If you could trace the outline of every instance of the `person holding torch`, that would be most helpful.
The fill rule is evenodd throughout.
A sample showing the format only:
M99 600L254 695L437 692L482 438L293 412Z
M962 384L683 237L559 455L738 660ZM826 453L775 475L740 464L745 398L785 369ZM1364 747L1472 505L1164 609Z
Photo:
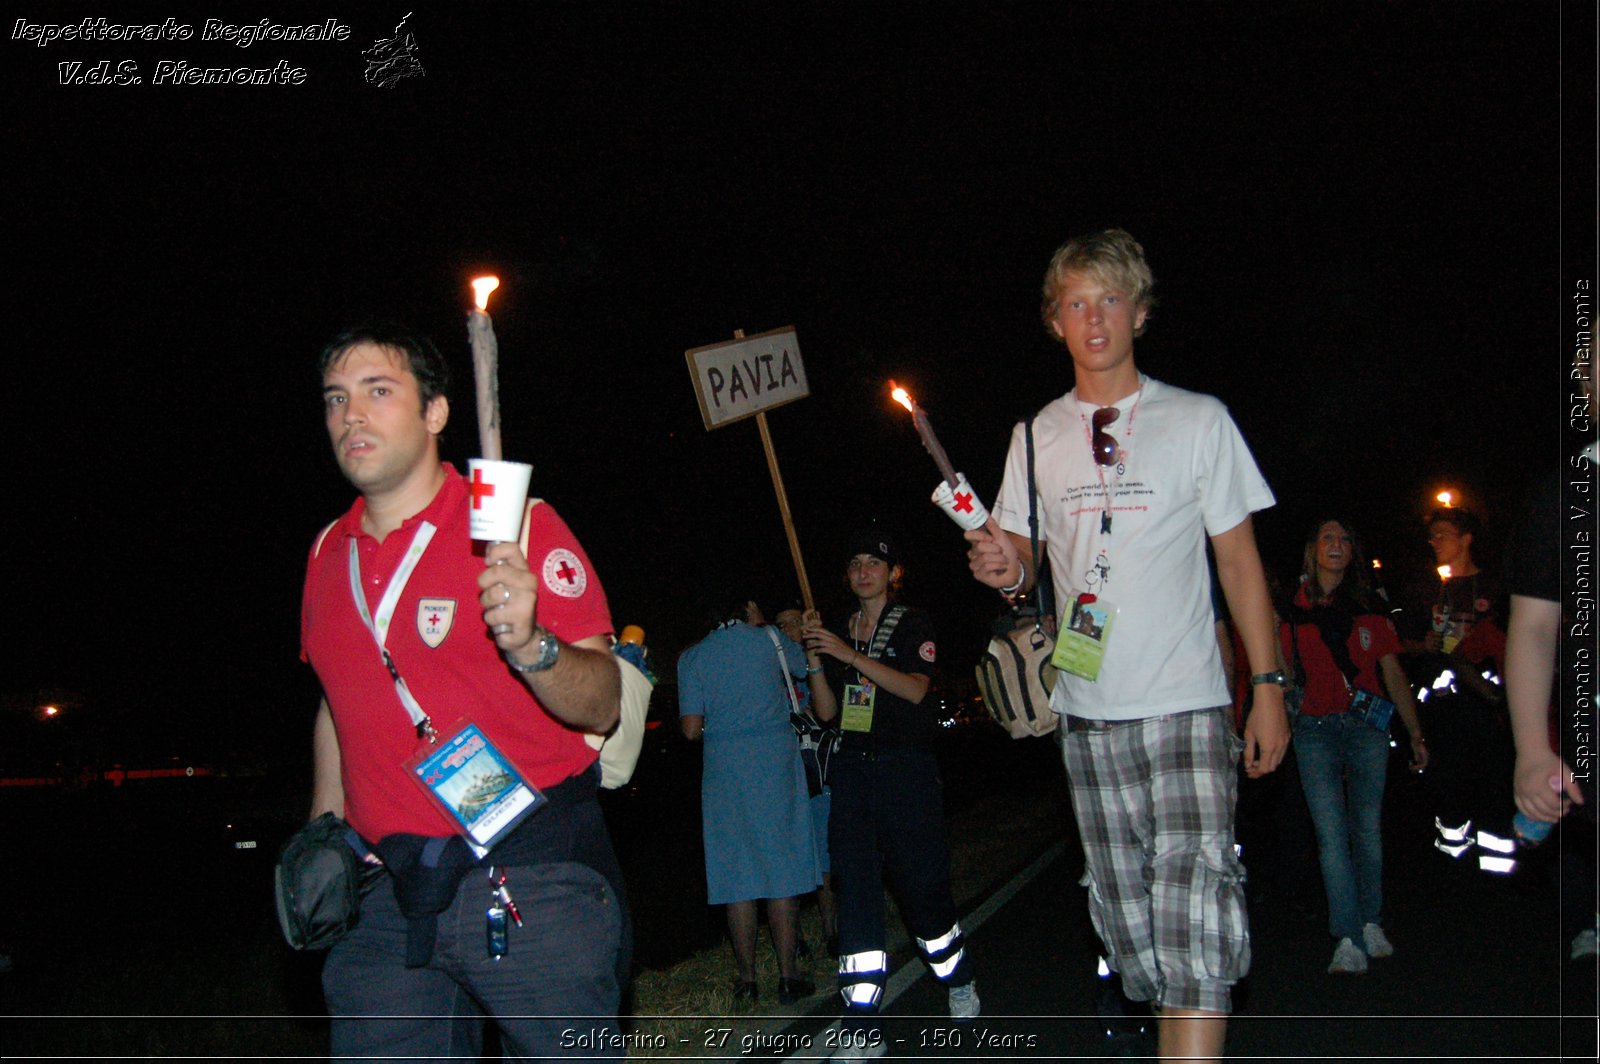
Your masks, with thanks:
M1161 1056L1216 1060L1222 1056L1232 985L1248 971L1250 954L1241 865L1233 849L1237 759L1252 778L1276 769L1289 741L1269 592L1253 534L1252 515L1275 502L1236 426L1220 401L1150 379L1135 366L1134 343L1151 314L1153 279L1141 246L1125 231L1112 229L1066 242L1056 253L1044 277L1042 317L1049 332L1066 346L1074 367L1075 388L1045 406L1034 422L1040 530L1063 611L1052 708L1064 717L1063 753L1086 857L1091 914L1130 999L1151 1001L1158 1010ZM1026 595L1039 576L1029 570L1029 484L1023 425L1016 426L993 516L982 528L966 532L973 577L1008 596ZM1255 693L1242 740L1234 733L1229 694L1214 636L1206 540L1215 551L1218 578L1242 640ZM1086 635L1072 640L1070 661L1060 653L1069 627Z
M619 870L597 801L596 752L584 736L609 732L619 719L620 673L608 646L612 625L604 591L581 545L549 504L532 506L522 542L473 543L468 534L475 486L439 457L439 436L449 419L447 364L432 343L401 326L381 325L345 331L324 349L321 362L325 427L339 468L360 494L350 510L323 530L310 551L302 601L301 656L314 670L324 694L314 721L312 819L327 811L345 819L389 873L361 899L359 924L333 946L322 972L334 1057L478 1057L485 1013L497 1022L507 1057L623 1057L617 1016L630 941ZM461 833L471 796L490 787L532 813L492 837ZM453 771L464 786L450 795L434 785ZM462 756L435 771L421 768L454 749ZM492 773L473 768L492 751ZM574 1028L585 1036L574 1044L562 1037Z

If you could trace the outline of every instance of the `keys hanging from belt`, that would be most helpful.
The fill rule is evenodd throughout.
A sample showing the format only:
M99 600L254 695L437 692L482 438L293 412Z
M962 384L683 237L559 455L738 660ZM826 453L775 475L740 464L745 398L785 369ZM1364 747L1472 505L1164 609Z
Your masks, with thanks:
M523 926L523 920L507 886L507 876L504 866L490 866L490 879L493 884L492 897L498 901L506 909L514 923L519 927Z
M503 866L489 866L489 876L491 887L491 901L486 913L486 948L488 956L497 961L509 952L508 916L520 928L523 922L506 884L507 877Z

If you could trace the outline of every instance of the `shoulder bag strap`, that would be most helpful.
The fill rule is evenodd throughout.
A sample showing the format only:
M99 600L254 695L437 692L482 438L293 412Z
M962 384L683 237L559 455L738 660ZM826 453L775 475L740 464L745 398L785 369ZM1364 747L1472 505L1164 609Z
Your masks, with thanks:
M1036 620L1044 617L1043 579L1039 563L1038 515L1034 436L1033 431L1034 415L1030 415L1025 424L1026 457L1027 463L1029 507L1030 558L1031 571L1035 578L1034 600Z
M771 626L764 629L774 645L777 654L780 667L780 678L787 693L791 704L792 713L796 716L800 715L799 707L793 684L778 634Z
M900 619L907 608L902 605L893 605L881 619L868 650L868 658L875 660L880 658Z

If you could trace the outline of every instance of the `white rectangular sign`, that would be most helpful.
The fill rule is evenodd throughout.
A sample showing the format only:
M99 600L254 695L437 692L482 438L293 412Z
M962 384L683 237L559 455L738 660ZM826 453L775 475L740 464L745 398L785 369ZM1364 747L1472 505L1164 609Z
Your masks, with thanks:
M794 326L690 350L686 354L705 426L710 430L808 396L809 389Z

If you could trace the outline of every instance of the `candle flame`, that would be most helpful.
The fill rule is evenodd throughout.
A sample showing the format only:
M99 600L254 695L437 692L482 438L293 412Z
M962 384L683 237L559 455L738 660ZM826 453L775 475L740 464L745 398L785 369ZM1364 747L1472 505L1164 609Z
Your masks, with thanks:
M1438 493L1435 498L1440 503L1445 507L1450 509L1454 504L1455 497L1452 491L1446 490Z
M1381 560L1377 558L1373 558L1371 563L1374 570L1381 570L1382 567Z
M478 310L486 312L489 295L499 287L500 282L497 276L489 275L473 279L471 285L474 291L474 301Z
M1437 573L1442 581L1447 581L1451 579L1453 574L1451 566L1447 565L1442 565L1437 567Z
M892 398L906 408L910 412L915 413L915 405L908 392L891 380L890 383Z

